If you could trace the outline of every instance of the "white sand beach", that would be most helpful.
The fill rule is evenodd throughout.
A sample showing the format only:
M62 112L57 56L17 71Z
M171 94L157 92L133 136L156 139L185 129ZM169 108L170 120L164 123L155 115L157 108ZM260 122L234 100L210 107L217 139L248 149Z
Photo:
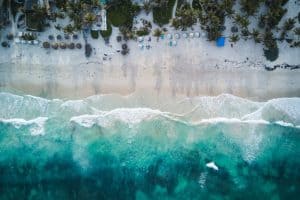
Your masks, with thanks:
M83 49L57 49L45 49L41 46L43 41L47 41L50 34L57 35L58 31L52 28L38 36L42 42L38 45L12 43L9 49L0 48L0 86L1 91L11 90L53 98L59 97L66 98L80 98L96 94L118 93L124 95L144 90L153 95L183 96L216 95L227 93L256 100L265 100L270 98L300 96L300 70L278 69L270 72L265 70L265 66L271 66L284 64L299 65L300 61L300 48L290 48L286 42L279 43L279 58L274 62L267 61L263 55L263 44L255 44L252 40L240 41L232 46L226 37L225 47L217 47L215 42L208 42L199 26L185 32L176 30L168 26L168 34L172 35L172 39L165 38L159 40L151 35L144 38L143 42L129 40L127 44L130 50L129 54L125 56L118 52L124 42L117 42L116 38L120 33L115 27L108 46L102 38L96 39L88 38L88 42L93 46L93 52L89 59L84 56L84 40L81 32L78 39L65 40L66 43L74 42L83 44ZM152 14L141 13L135 20L152 19ZM182 37L184 33L188 34L198 32L202 37ZM227 37L230 33L229 27L223 34ZM181 34L181 39L174 39L175 34ZM169 46L170 41L176 41L176 46ZM144 47L149 45L149 49L141 49L141 45ZM230 27L230 22L225 23Z

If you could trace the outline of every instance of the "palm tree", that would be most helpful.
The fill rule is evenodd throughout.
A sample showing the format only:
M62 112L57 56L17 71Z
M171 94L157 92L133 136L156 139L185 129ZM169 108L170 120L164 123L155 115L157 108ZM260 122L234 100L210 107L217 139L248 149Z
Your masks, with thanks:
M240 37L238 35L234 34L233 33L230 37L230 42L235 43L238 41L239 41Z
M92 24L96 19L96 15L93 13L89 13L91 12L87 13L84 17L84 22L90 26L92 25Z
M65 27L64 28L64 32L70 34L72 34L73 33L75 28L73 28L75 27L70 24L69 24Z
M253 38L255 43L260 43L261 41L260 34L258 30L257 29L253 29L251 33L251 34Z
M250 23L248 18L244 16L242 16L238 14L235 16L235 23L242 27L242 28L246 28L248 27Z
M156 28L153 33L153 36L157 37L157 41L162 33L161 29L157 28Z
M295 19L291 18L287 19L284 23L283 29L286 31L292 30L293 29L296 22Z
M296 27L298 28L295 28L294 32L298 37L299 39L300 35L300 27Z

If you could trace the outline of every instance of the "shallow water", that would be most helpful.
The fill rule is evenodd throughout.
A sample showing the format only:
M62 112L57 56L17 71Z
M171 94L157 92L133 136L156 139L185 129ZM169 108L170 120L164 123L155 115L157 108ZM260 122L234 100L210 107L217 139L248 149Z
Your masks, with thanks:
M154 104L150 99L133 96L124 97L116 95L93 96L82 100L71 101L57 99L49 100L37 97L7 93L0 93L0 199L203 199L297 199L300 193L300 98L288 98L274 99L267 102L255 102L225 94L215 97L198 97L174 102L165 100L163 105ZM206 167L209 162L214 162L219 170Z

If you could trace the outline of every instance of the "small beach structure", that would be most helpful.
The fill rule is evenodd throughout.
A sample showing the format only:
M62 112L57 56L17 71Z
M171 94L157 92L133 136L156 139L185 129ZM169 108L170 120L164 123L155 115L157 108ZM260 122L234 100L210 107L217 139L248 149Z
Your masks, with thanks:
M144 41L144 37L138 37L138 42L143 42Z
M144 48L144 45L142 44L140 44L138 45L141 50L145 49Z
M216 41L216 45L219 47L223 47L225 44L225 37L218 37Z

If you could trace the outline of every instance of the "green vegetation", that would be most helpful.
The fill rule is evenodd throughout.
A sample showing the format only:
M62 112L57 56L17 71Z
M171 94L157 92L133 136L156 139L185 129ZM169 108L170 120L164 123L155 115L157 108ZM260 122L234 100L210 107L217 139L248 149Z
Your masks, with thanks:
M138 5L132 4L131 0L127 0L121 1L117 0L113 0L109 2L108 11L108 19L111 23L114 26L118 27L123 26L127 26L131 28L132 26L133 21L133 17L140 11L140 7Z
M153 19L154 23L159 24L157 25L162 26L169 23L172 17L172 11L176 0L156 0L157 3L154 5L153 12Z
M189 27L193 26L197 22L198 12L197 10L191 8L188 4L183 4L185 5L181 5L181 6L176 12L176 16L173 20L172 18L172 26L176 29L182 29L184 30Z
M112 27L110 22L108 22L107 25L107 30L105 31L100 31L101 36L104 38L109 38L111 36L112 32Z
M136 31L137 36L142 36L149 35L150 31L147 27L144 27L140 28L140 29Z
M99 31L91 30L90 33L91 33L91 37L94 39L98 39L99 37Z
M241 0L240 2L241 6L241 10L247 14L249 16L253 16L257 11L260 6L261 3L265 1L266 0Z

